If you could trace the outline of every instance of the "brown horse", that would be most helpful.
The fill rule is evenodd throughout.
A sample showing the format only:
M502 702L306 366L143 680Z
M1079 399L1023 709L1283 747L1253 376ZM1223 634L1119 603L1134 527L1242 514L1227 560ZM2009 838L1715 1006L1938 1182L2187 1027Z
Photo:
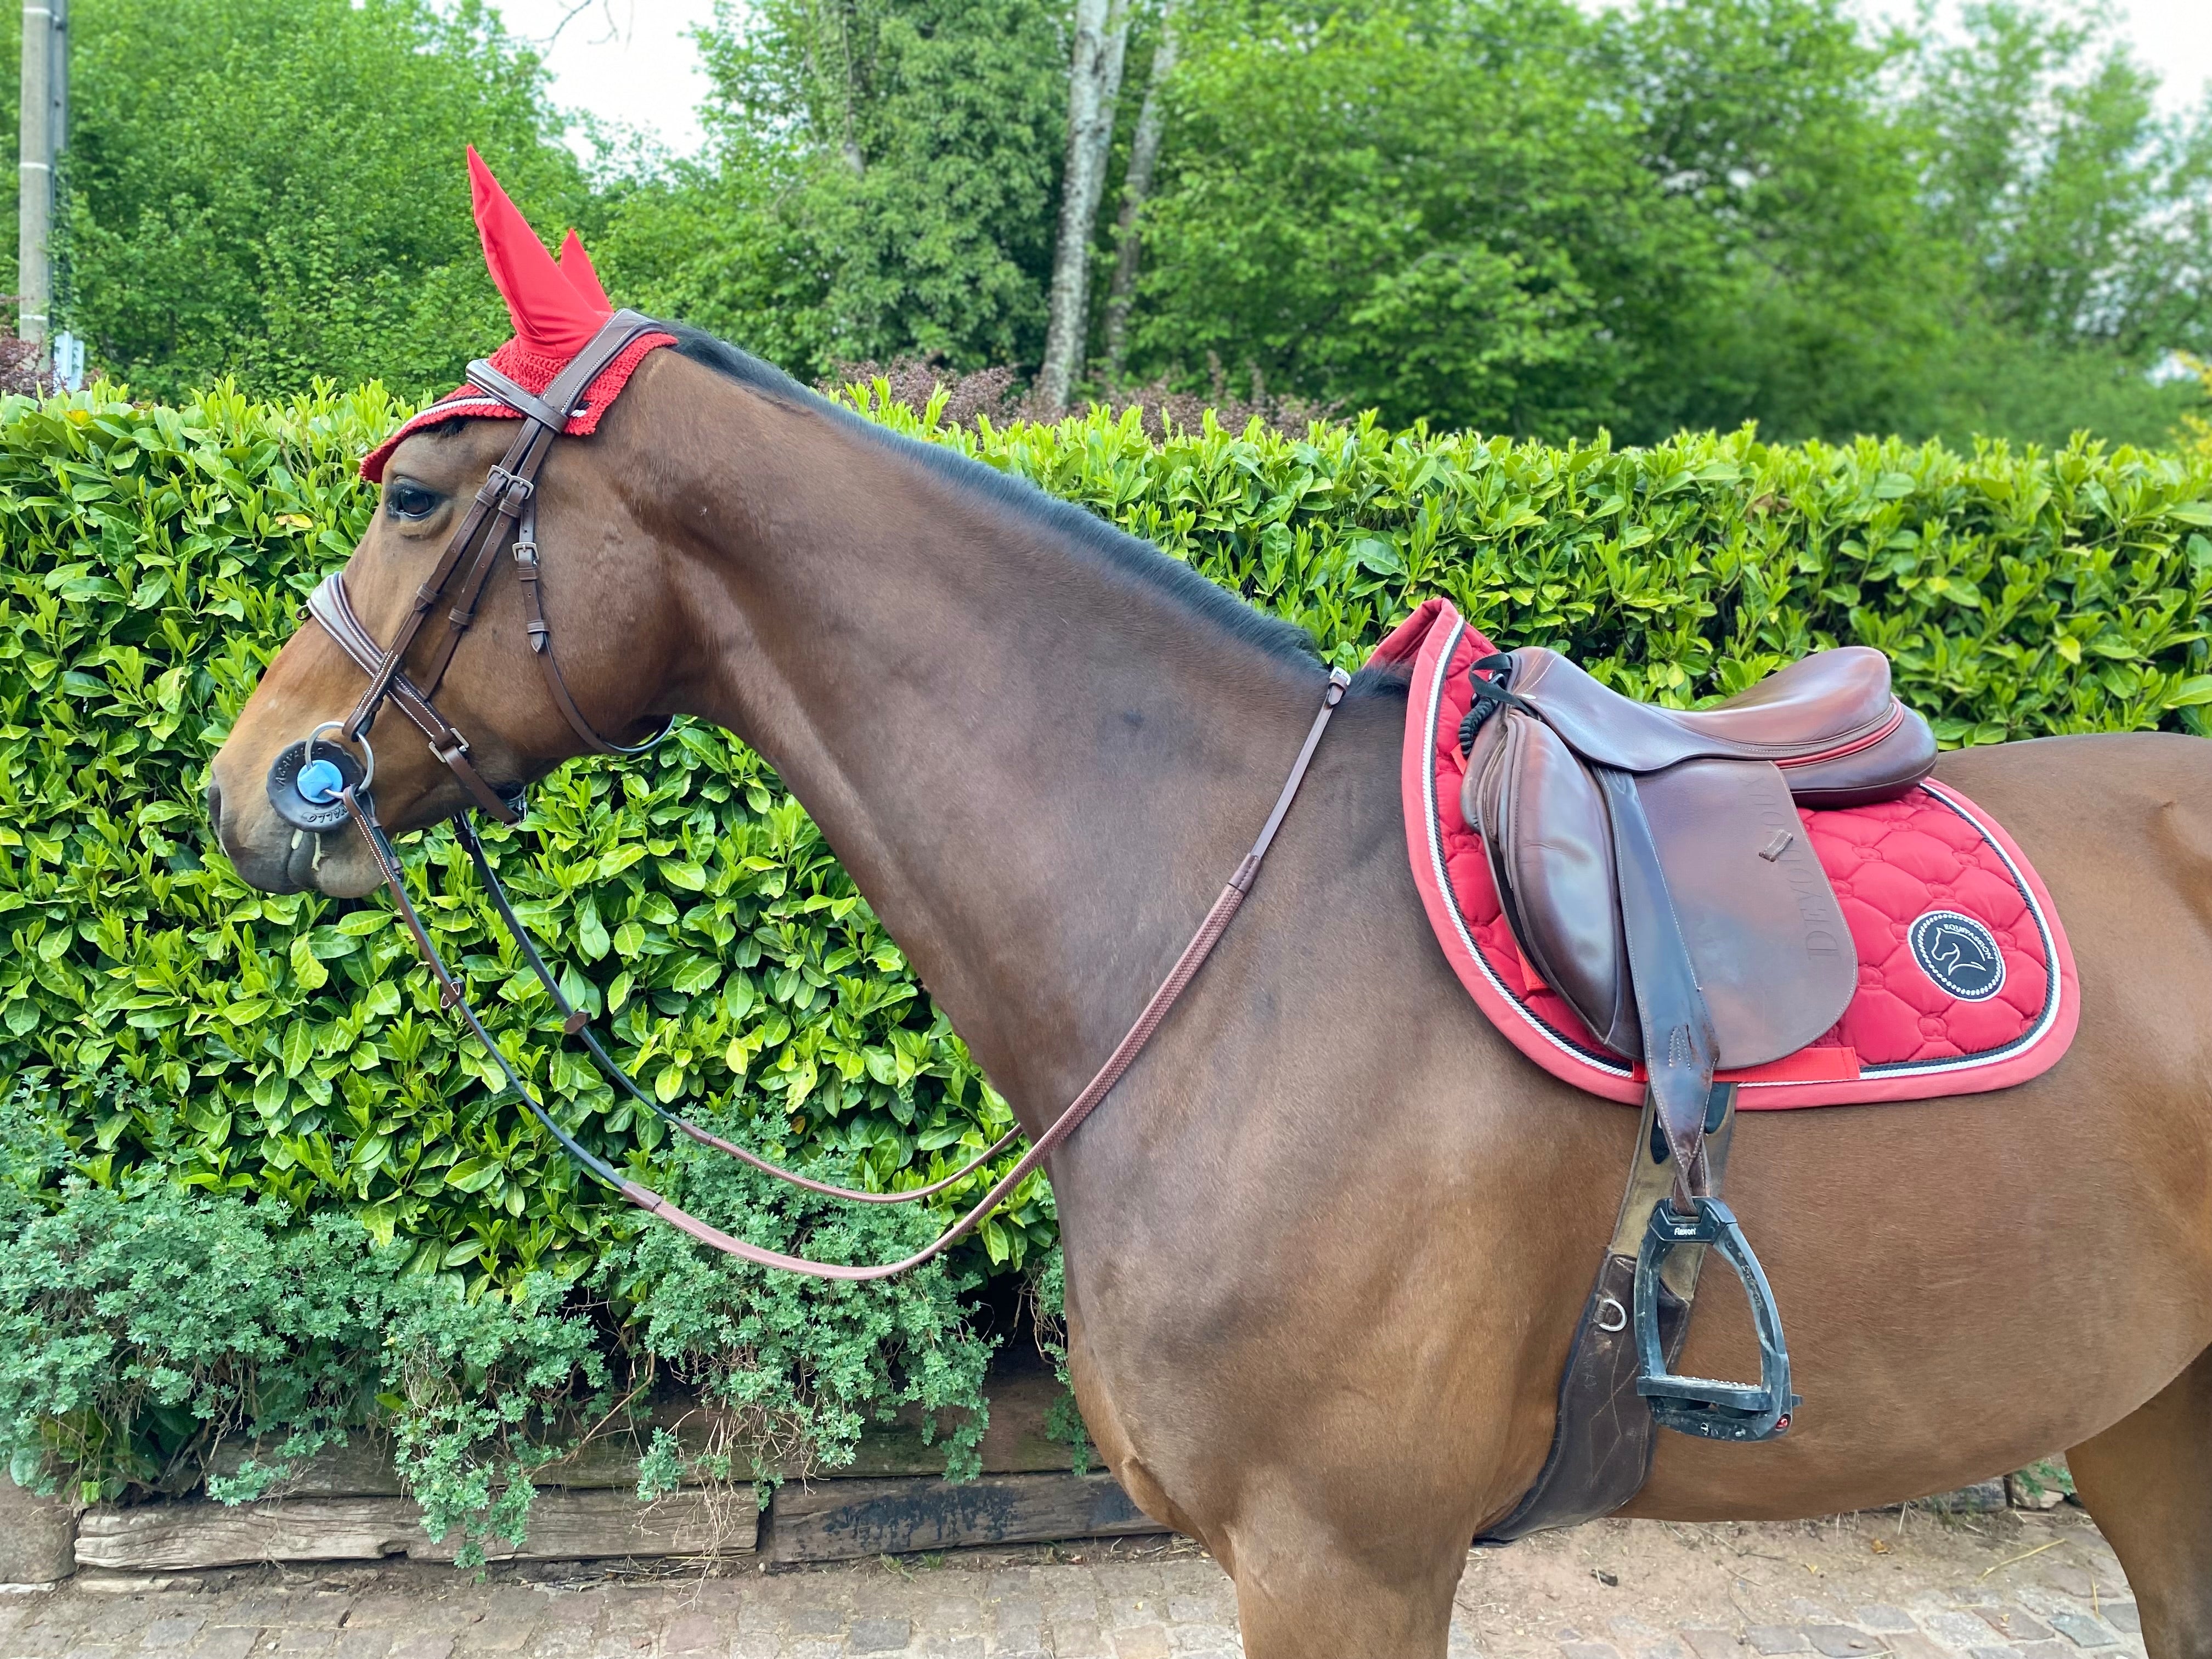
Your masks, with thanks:
M1236 1580L1246 1650L1255 1656L1440 1655L1469 1539L1514 1505L1545 1460L1562 1362L1613 1219L1638 1115L1577 1093L1522 1060L1472 1006L1434 946L1407 866L1398 789L1404 685L1367 674L1344 703L1243 915L1133 1071L1049 1166L1065 1236L1074 1376L1083 1412L1115 1474L1147 1512L1203 1540ZM676 712L717 722L774 761L1032 1134L1084 1083L1158 981L1264 817L1320 701L1325 675L1309 644L1138 541L952 453L885 434L729 348L691 333L647 357L593 438L559 442L540 482L547 604L574 697L600 732L640 734ZM1753 1115L1738 1127L1729 1188L1789 1318L1802 1409L1787 1439L1745 1447L1664 1435L1638 1516L1789 1518L1893 1503L1997 1474L2060 1447L2134 1583L2155 1659L2212 1653L2212 748L2185 736L2053 738L1947 756L1939 772L2000 816L2044 873L2069 928L2084 995L2081 1036L2055 1070L2015 1090L1899 1106ZM361 672L312 627L279 653L214 764L210 804L237 871L259 888L365 894L379 873L355 832L295 833L266 805L262 781L278 750L353 704ZM479 419L409 436L347 575L359 616L384 639L514 428ZM498 576L438 696L495 785L535 779L581 748L531 665L513 575ZM395 830L431 823L466 800L389 707L377 722L377 802ZM1741 1298L1706 1296L1684 1369L1726 1375L1752 1351Z

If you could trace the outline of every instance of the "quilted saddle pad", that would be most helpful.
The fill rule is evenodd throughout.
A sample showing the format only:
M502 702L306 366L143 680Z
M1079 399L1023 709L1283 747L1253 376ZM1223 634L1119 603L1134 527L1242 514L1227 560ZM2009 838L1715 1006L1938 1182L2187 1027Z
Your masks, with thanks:
M1717 1074L1739 1085L1738 1106L1750 1110L1905 1100L2002 1089L2043 1073L2064 1054L2078 1025L2079 989L2071 954L2049 891L2002 828L1955 789L1931 779L1895 800L1846 809L1798 810L1850 926L1859 963L1859 987L1841 1019L1807 1047L1770 1064ZM1467 668L1497 648L1441 598L1430 599L1376 648L1370 663L1412 665L1401 783L1410 860L1436 938L1462 983L1491 1020L1522 1053L1557 1077L1608 1099L1640 1104L1644 1092L1642 1066L1602 1048L1567 1003L1540 981L1522 957L1501 908L1480 838L1465 826L1459 806L1463 766L1455 736L1470 701Z

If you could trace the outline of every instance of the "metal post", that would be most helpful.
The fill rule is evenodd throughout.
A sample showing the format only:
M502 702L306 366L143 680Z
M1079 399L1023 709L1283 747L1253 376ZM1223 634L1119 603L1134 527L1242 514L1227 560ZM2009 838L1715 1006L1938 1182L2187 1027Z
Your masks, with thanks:
M49 0L49 89L50 93L49 155L49 204L47 264L48 291L47 346L41 355L41 369L55 368L55 346L67 348L76 362L76 383L82 383L82 343L54 325L66 319L70 295L67 269L66 199L63 195L63 157L69 143L70 0ZM58 239L54 228L56 212L64 215L64 228Z
M53 203L54 21L51 0L25 0L22 15L19 164L19 337L41 345L40 367L44 369L52 293L50 240Z

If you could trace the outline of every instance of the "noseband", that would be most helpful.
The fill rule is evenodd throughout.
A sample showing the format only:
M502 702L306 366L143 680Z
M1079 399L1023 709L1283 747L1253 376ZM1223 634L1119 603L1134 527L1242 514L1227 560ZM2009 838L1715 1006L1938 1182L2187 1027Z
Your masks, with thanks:
M1349 680L1342 670L1331 670L1321 705L1264 827L1164 980L1092 1080L970 1211L924 1249L896 1263L862 1266L817 1262L757 1247L702 1222L588 1151L535 1096L484 1027L431 939L406 890L401 866L370 797L375 763L366 733L387 701L417 726L477 807L510 825L522 817L522 786L496 790L477 771L468 741L435 708L434 697L505 545L510 548L523 595L530 643L554 703L592 750L620 757L644 753L666 737L673 723L644 743L623 746L601 738L578 708L558 669L542 603L535 508L538 474L598 376L635 340L662 325L632 311L617 312L539 398L481 360L470 364L468 380L521 416L520 428L412 601L391 645L380 647L351 607L341 570L331 573L308 597L307 613L368 678L361 696L344 720L324 721L276 757L266 781L272 808L295 829L320 835L350 820L362 836L447 1006L454 1008L503 1075L507 1090L573 1158L632 1204L669 1222L719 1251L758 1265L838 1281L882 1279L927 1262L974 1229L1067 1138L1127 1072L1213 949L1251 887ZM589 1030L589 1016L572 1005L521 925L463 808L451 819L511 939L562 1017L563 1033L579 1036L609 1081L681 1133L795 1186L849 1201L883 1205L919 1201L961 1182L1009 1148L1023 1132L1018 1127L958 1170L926 1186L892 1193L867 1193L827 1184L781 1168L690 1121L640 1088ZM448 605L446 631L434 635L419 679L403 665L441 604Z

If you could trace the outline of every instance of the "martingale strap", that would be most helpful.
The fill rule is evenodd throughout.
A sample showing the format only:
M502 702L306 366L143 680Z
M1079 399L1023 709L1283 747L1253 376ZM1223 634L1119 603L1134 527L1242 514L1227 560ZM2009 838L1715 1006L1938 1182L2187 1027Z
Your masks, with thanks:
M371 849L386 884L449 1006L459 1008L467 1026L499 1068L509 1091L570 1156L633 1205L670 1223L716 1250L757 1265L837 1282L864 1282L889 1278L925 1264L964 1237L992 1212L1073 1133L1125 1075L1212 953L1244 901L1307 774L1310 762L1350 680L1342 670L1332 668L1320 707L1260 834L1166 976L1100 1069L1018 1161L966 1214L923 1249L896 1262L857 1266L814 1261L757 1246L704 1222L647 1186L628 1178L580 1144L537 1097L482 1024L440 955L407 892L398 858L369 805L349 787L340 792L346 809ZM563 994L520 924L465 817L455 817L457 830L519 948L564 1016L563 1030L583 1037L597 1064L631 1095L690 1137L794 1185L837 1198L874 1203L910 1202L942 1190L973 1173L1011 1145L1021 1131L1014 1130L958 1171L924 1188L882 1195L838 1188L786 1170L664 1109L613 1061Z

